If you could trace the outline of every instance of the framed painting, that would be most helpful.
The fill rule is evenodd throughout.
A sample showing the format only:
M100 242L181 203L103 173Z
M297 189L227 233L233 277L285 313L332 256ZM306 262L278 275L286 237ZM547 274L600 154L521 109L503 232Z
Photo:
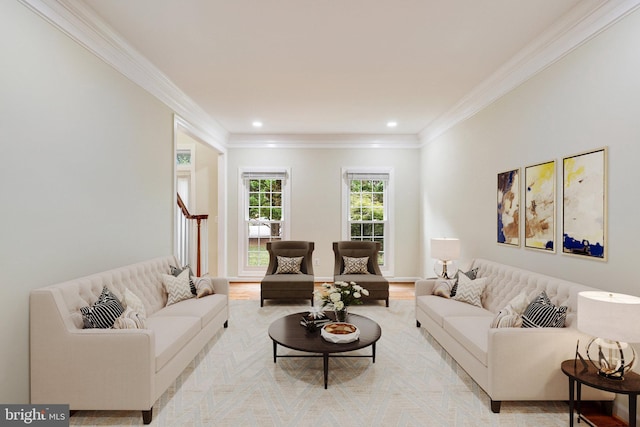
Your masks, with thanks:
M563 158L563 211L562 215L563 229L563 254L573 255L591 259L606 261L607 256L607 147Z
M556 210L555 206L556 192L556 161L547 162L525 167L525 192L524 247L555 253L555 216Z
M497 243L500 244L518 247L520 246L520 168L508 171L497 174Z

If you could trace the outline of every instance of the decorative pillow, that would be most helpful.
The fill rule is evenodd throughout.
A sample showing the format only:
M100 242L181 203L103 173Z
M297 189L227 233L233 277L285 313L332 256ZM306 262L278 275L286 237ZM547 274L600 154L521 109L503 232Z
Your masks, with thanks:
M275 274L302 274L301 269L301 265L304 257L287 257L277 256L277 268Z
M343 256L344 268L343 274L369 274L367 267L369 257L354 258L352 257Z
M475 306L482 307L481 296L487 284L487 278L481 278L473 280L464 274L459 276L457 292L452 298L452 299L474 305Z
M130 289L126 288L124 294L123 301L125 308L131 308L133 311L138 313L146 319L146 311L144 305L138 296L135 295Z
M495 328L514 327L520 327L522 324L522 313L528 305L525 292L523 292L510 300L504 308L500 310L489 327Z
M523 321L522 326L524 328L540 328L549 327L562 328L565 324L568 307L563 305L559 307L552 304L546 293L544 291L534 299L527 307L522 316Z
M191 291L193 295L196 295L197 291L194 283L192 279L193 275L193 273L189 265L183 266L185 267L179 268L174 266L170 266L171 272L172 275L176 277L185 270L189 270L189 283Z
M448 280L444 279L437 279L434 287L433 294L439 296L446 298L451 298L451 291L453 286L455 282L453 278Z
M114 294L105 286L97 301L91 306L83 307L79 309L82 316L85 329L86 328L111 328L116 320L124 311L122 304Z
M467 276L470 280L475 280L477 277L478 268L475 268L470 270L466 272L462 272L463 275ZM451 293L451 297L455 296L457 290L460 274L461 272L458 270L455 275L453 279L455 279L455 283L452 288Z
M128 307L121 316L116 319L113 325L114 329L146 329L146 320L144 316L129 307Z
M195 279L195 284L197 291L196 297L199 298L209 295L214 294L213 285L209 277L201 277Z
M503 309L498 312L498 313L491 323L491 328L519 328L522 324L522 314L527 307L527 294L522 292L511 299Z
M191 292L190 283L189 270L185 269L176 277L171 275L163 274L161 275L163 284L168 296L167 306L171 305L186 299L193 298L194 294Z

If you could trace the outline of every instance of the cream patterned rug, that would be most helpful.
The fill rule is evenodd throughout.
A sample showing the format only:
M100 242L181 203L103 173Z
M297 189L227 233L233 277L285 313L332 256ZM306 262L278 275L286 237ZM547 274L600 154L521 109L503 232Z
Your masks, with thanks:
M261 309L258 301L231 300L229 327L216 335L155 405L152 426L308 426L312 427L365 426L566 426L569 420L568 406L561 402L503 402L501 414L492 414L488 397L423 328L415 327L414 302L409 300L391 301L389 308L379 305L350 306L350 311L369 317L382 325L382 336L377 345L375 365L370 358L334 358L329 360L329 387L325 390L323 386L323 367L321 358L282 358L273 363L272 343L267 333L268 325L279 317L308 309L308 305L267 302ZM71 425L85 426L96 425L143 425L139 411L108 412L104 411L78 411L71 419ZM280 346L277 354L295 353ZM371 354L371 348L362 349L363 354Z

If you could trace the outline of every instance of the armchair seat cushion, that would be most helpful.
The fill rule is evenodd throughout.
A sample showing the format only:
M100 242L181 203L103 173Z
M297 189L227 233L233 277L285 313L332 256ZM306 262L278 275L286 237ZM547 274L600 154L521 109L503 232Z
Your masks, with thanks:
M389 284L387 280L383 276L379 276L370 274L348 274L346 275L338 275L334 277L334 281L354 282L370 291L381 290L389 290Z
M282 275L268 275L263 278L261 283L263 290L274 290L278 289L285 290L291 290L293 285L308 285L313 289L314 281L314 276L306 274L284 274Z

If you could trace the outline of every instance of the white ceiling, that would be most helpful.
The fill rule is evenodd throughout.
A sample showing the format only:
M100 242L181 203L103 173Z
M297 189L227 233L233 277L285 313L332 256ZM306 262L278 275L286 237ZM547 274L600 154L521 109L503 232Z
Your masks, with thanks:
M505 70L507 64L513 69L526 58L565 33L609 1L597 0L78 0L78 4L87 5L129 44L163 73L180 89L231 135L256 134L420 134L441 121L467 98ZM398 121L398 127L390 130L385 124L390 120ZM265 123L261 129L251 127L255 119Z

